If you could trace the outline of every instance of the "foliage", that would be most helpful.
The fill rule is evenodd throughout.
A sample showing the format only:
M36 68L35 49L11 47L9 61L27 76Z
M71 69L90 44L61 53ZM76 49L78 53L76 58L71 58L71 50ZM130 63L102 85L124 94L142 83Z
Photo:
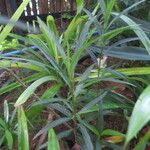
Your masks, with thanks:
M150 86L148 86L143 92L140 96L135 105L130 119L127 135L126 139L126 143L127 143L142 129L150 119L149 116L149 105L150 101L149 100L149 96Z
M7 146L3 148L12 149L14 143L14 139L13 134L14 136L15 126L13 124L14 119L16 111L15 109L14 111L11 115L10 112L10 111L7 101L4 101L4 111L3 115L5 116L0 116L0 145L2 148L2 144L3 145ZM3 144L6 143L8 144Z
M12 17L10 21L11 22L7 24L4 28L0 34L0 45L2 43L11 31L13 29L14 25L18 20L23 12L25 7L28 5L29 1L30 0L24 0L17 10L16 11Z
M0 50L4 50L12 48L10 49L16 49L17 48L19 43L18 44L18 40L14 39L10 40L12 41L8 40L10 41L6 40L2 41L0 46Z
M135 85L139 85L134 81L141 81L145 86L145 80L140 77L132 77L138 75L150 75L149 67L134 68L120 68L115 69L112 67L105 68L102 64L104 55L118 58L118 57L129 60L150 60L149 53L149 49L150 41L148 35L136 22L126 15L128 11L141 4L143 1L138 2L119 13L113 12L116 2L115 0L106 1L99 0L98 4L95 9L91 12L84 8L84 0L78 0L77 3L78 4L77 13L63 33L58 32L54 19L51 15L47 17L46 25L40 18L36 18L40 27L41 35L31 34L25 37L12 34L8 35L21 41L26 44L36 46L39 51L34 51L29 48L26 52L16 56L7 57L1 56L0 67L5 69L18 68L23 71L30 71L30 75L26 74L22 76L22 80L17 76L16 81L1 88L0 94L16 89L22 85L25 89L15 102L14 106L18 113L17 121L18 149L30 149L29 142L29 134L32 127L36 127L35 121L39 119L41 114L45 111L49 114L53 114L56 118L50 121L44 122L46 125L34 135L34 140L48 132L48 142L44 143L41 147L48 147L48 149L60 149L58 140L71 134L75 138L75 142L80 144L81 149L91 150L98 149L105 147L109 147L115 149L123 149L116 144L122 142L126 139L126 145L139 131L149 120L148 115L149 111L142 113L145 107L145 104L149 103L147 99L149 88L144 91L135 105L129 124L127 135L121 133L110 129L105 129L104 122L105 117L109 115L120 115L127 118L124 112L131 113L134 103L131 99L117 92L115 86L100 88L95 88L105 82L120 84L128 88L135 88ZM78 71L79 63L86 55L90 56L93 61L93 63L81 71ZM41 93L37 92L38 87L47 83L51 84ZM57 136L54 130L61 126L65 126L66 130L60 132ZM10 150L12 147L12 140L7 136L11 134L7 132L6 136ZM133 33L134 37L125 37L126 33ZM149 139L149 133L144 139L142 144ZM136 46L130 43L136 41L140 44ZM2 120L0 125L4 128L4 121ZM139 115L141 115L142 123L139 119ZM5 117L7 121L9 117ZM137 147L141 147L140 143Z
M9 40L11 39L7 40L6 39L7 37L15 25L17 21L18 21L24 10L27 5L28 5L29 1L30 0L24 0L20 5L19 7L11 18L10 20L9 20L4 17L0 16L0 23L1 21L3 25L4 23L7 25L5 26L0 26L0 50L2 50L11 49L9 48L13 49L17 48L19 44L17 40L15 39ZM6 24L6 22L7 22L9 23Z

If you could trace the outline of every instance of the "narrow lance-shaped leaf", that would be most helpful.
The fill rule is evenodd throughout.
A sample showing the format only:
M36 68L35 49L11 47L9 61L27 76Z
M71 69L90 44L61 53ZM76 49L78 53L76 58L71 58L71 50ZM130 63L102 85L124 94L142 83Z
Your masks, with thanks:
M5 133L5 135L9 149L12 149L13 144L13 140L12 133L8 130L6 130Z
M10 60L0 60L0 68L22 68L23 70L23 68L32 70L40 72L43 72L41 73L46 72L42 69L44 68L42 68L38 65L33 64L29 63L17 62Z
M5 99L4 104L4 117L7 124L9 120L9 107L7 101Z
M51 29L47 27L45 23L39 18L38 17L38 22L40 26L41 26L43 31L44 31L44 34L46 34L48 39L49 37L54 44L55 42L55 44L57 47L58 51L61 55L61 57L65 60L66 59L66 55L64 50L60 43L59 42L58 38L56 37L53 31L51 31Z
M75 34L78 26L82 23L87 20L88 17L86 16L82 16L78 15L76 16L75 16L69 25L64 33L64 39L63 46L65 46L69 43L67 42L70 42L70 40L74 39Z
M124 14L128 14L132 9L133 11L133 8L137 7L137 6L146 1L147 0L140 0L142 1L137 1L139 2L135 3L122 11L123 12L118 13L120 14L114 18L109 24L107 28L110 28L111 26L120 16Z
M28 133L27 120L25 115L24 110L22 106L19 106L18 109L18 150L29 150L29 138Z
M71 117L71 113L67 108L63 106L58 103L53 103L55 104L50 104L48 107L52 109L54 109L62 113L62 114L68 116L66 117Z
M109 50L103 51L103 54L107 56L111 56L111 57L123 59L130 60L143 60L145 61L150 60L150 56L145 48L138 47L128 46L123 46L119 47L116 47L112 48Z
M58 140L54 130L53 129L49 129L48 134L48 149L46 150L60 150L60 148Z
M33 43L37 46L47 59L52 65L54 68L56 72L57 70L57 72L68 85L69 85L69 82L67 77L66 76L65 72L60 66L56 60L56 59L52 57L52 56L47 53L48 49L48 48L45 42L35 35L33 35L29 37L33 37L31 39L32 42L33 40ZM64 58L63 60L65 60Z
M56 80L56 78L52 76L45 76L47 77L43 77L39 79L34 82L22 93L18 99L15 104L15 107L19 107L17 106L21 105L26 102L29 97L33 94L37 87L44 83L45 82L52 80Z
M139 141L139 143L135 146L134 150L145 150L146 149L146 145L148 142L150 138L150 131L149 131L143 136L145 137L142 137Z
M98 0L98 4L99 3L103 14L105 14L106 10L106 5L104 0Z
M34 102L38 104L36 105L35 106L33 102L33 104L28 110L26 113L27 116L29 120L33 118L34 118L39 115L39 113L43 110L44 106L43 102L44 103L47 103L44 105L47 105L52 102L47 100L49 98L53 98L58 92L61 86L59 84L55 84L57 85L52 86L46 90L40 98L41 98L41 101Z
M99 101L103 100L103 99L107 94L108 93L106 90L105 92L101 94L101 95L90 102L83 107L78 113L81 114L88 110L98 103Z
M122 133L111 129L105 129L101 134L101 136L120 136L124 137L126 136Z
M115 4L116 0L112 0L108 1L109 3L107 5L106 11L104 15L104 26L106 27L111 15L112 10Z
M81 77L79 82L77 86L76 85L75 94L76 96L80 93L84 85L82 82L87 79L89 75L95 64L92 65L86 69L86 70Z
M5 129L7 125L6 125L5 121L1 118L0 119L0 126L1 126Z
M88 37L90 34L89 35L90 31L91 30L89 30L94 21L95 21L96 17L94 16L92 17L91 17L89 21L88 21L84 24L83 29L80 34L79 38L77 42L77 49L76 47L77 52L80 48L82 48L83 45L88 38Z
M23 0L23 1L17 10L14 14L11 19L12 20L15 22L17 21L23 12L25 7L27 6L30 0ZM14 25L15 24L7 24L3 30L2 31L0 35L0 42L2 42L7 36L12 29Z
M150 55L150 40L143 30L142 30L138 24L137 24L132 20L128 17L124 15L122 15L119 17L131 27L131 28L137 35L140 39L143 44L147 50ZM120 14L116 13L112 13L117 16Z
M49 28L53 31L57 38L59 36L55 22L54 18L52 17L54 16L49 15L47 18L47 24Z
M80 129L84 140L85 144L87 150L94 150L93 144L92 143L91 138L88 132L87 133L87 129L82 125L80 125Z
M2 136L0 140L0 146L1 146L4 140L4 136Z
M65 118L61 118L54 121L48 124L38 132L34 138L35 139L36 138L45 132L46 132L50 129L55 127L61 124L68 122L70 119L71 118L63 117Z
M22 86L22 84L17 82L14 82L10 84L0 88L0 95L11 91L12 90L18 88ZM34 81L46 75L38 73L36 74L32 74L34 75L28 76L28 77L23 79L22 82L25 83L29 83Z
M60 148L58 144L60 143L56 142L57 141L59 140L57 139L63 139L61 138L67 137L71 134L72 130L67 130L63 131L58 134L57 135L56 139L53 143L55 144L55 148L54 146L55 149L53 149L56 150L57 147L57 149L58 150L58 148ZM50 150L53 150L52 148L52 145L51 140L49 144L49 141L43 144L39 147L39 150L41 150L47 147L48 146L49 146L48 149L50 146ZM55 137L55 135L54 134L56 133L54 132L53 131L55 130L51 129L49 131L51 132L50 135L52 135L52 133L52 132L55 133L53 134L54 136L53 136L54 138L55 139L54 135ZM53 137L51 136L49 136L51 137Z
M84 126L96 135L99 136L99 130L94 126L87 122L83 120L78 116L78 120L80 123L81 124Z
M116 69L116 71L128 76L146 75L150 74L150 67L136 67L132 68L124 68ZM90 73L89 78L93 78L98 77L98 73L97 75L98 69L94 69L91 71L91 75ZM106 73L105 76L110 76L108 77L114 76L110 73ZM78 79L79 78L75 79L78 80Z
M47 27L43 25L41 25L41 29L43 33L43 35L42 35L45 39L48 46L49 47L48 52L51 56L55 57L55 58L58 62L58 56L56 44L57 43L53 42L49 35L47 31L48 29L44 28ZM53 17L49 15L47 18L47 25L48 26L50 31L54 34L55 37L56 35L57 39L59 37L58 34L56 27L55 22Z
M128 144L131 139L135 136L136 136L139 131L145 126L148 121L150 121L150 108L149 110L150 104L150 86L148 86L143 92L140 96L136 103L131 116L129 123L126 139L126 144Z
M84 0L76 0L77 6L77 14L81 13L82 10L84 6Z

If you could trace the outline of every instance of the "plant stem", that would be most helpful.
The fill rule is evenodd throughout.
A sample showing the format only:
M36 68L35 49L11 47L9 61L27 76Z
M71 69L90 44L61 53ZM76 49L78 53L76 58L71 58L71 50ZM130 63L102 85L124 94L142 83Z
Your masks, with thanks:
M73 111L73 115L74 129L73 130L75 139L75 143L77 143L77 133L76 126L77 128L76 114L76 99L77 101L75 94L75 85L74 78L71 83L71 90L70 88L71 92L72 100Z

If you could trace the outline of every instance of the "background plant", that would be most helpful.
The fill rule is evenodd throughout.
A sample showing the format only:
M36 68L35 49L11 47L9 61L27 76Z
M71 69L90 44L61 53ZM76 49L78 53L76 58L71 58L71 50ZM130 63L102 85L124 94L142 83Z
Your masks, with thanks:
M107 87L103 89L93 89L95 85L99 84L105 81L115 82L123 84L126 86L134 86L130 80L135 80L142 81L141 78L131 78L127 76L134 75L149 74L149 67L138 68L138 72L136 72L137 68L118 69L108 68L100 68L103 55L106 55L116 57L121 57L126 59L149 60L148 51L149 53L149 39L143 30L132 20L124 14L134 7L140 5L143 1L135 4L126 9L121 13L111 13L115 4L114 0L107 3L101 0L92 13L85 9L83 13L84 1L77 1L78 6L77 13L68 27L67 30L60 35L56 28L53 17L49 16L47 19L47 26L42 20L38 18L38 21L42 35L30 35L26 37L15 35L10 35L29 44L37 47L39 51L34 51L30 50L24 54L18 56L8 57L1 57L2 59L0 65L3 68L18 68L32 70L31 75L24 76L22 81L16 76L17 81L0 89L1 94L23 85L25 90L19 97L15 103L15 106L18 112L18 149L29 149L28 129L29 131L32 123L34 127L34 122L45 107L50 116L54 113L56 120L48 121L47 125L40 130L35 136L36 138L48 131L48 143L43 144L48 146L48 148L55 143L59 150L58 141L53 128L62 124L67 125L67 130L59 134L57 138L61 138L73 132L75 143L80 143L83 149L89 149L91 150L95 148L99 149L104 146L116 148L122 148L116 145L105 142L99 140L104 136L119 136L122 142L126 135L110 130L104 130L104 117L112 113L118 113L117 108L131 112L134 102L119 93L115 92L115 87ZM78 71L78 63L86 54L91 55L93 62L93 64L81 72ZM35 91L40 85L49 81L53 81L53 84L46 89L45 92L38 95ZM117 37L130 30L134 31L138 37L128 38L119 40ZM143 47L128 46L127 42L140 40L143 45ZM27 101L32 95L34 95L34 99L38 102L31 102L31 104ZM127 23L125 26L119 21L121 19ZM54 143L49 143L51 138ZM27 120L31 123L27 125ZM62 95L63 90L66 94ZM96 120L96 124L92 123ZM121 45L126 44L125 47Z

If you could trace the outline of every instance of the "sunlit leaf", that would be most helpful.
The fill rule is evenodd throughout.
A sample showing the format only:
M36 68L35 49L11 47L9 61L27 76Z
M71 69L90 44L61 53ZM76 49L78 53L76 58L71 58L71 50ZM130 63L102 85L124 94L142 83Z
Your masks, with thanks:
M111 15L112 10L115 4L116 0L112 0L108 1L107 7L104 15L104 26L106 27Z
M33 94L37 87L44 83L45 82L52 80L55 80L56 78L52 76L48 76L41 78L32 83L20 96L17 100L15 104L15 107L19 107L17 106L21 105L26 102L29 97Z
M126 139L126 144L129 143L130 140L137 135L137 133L147 124L150 119L150 108L149 110L150 104L150 86L148 86L142 93L138 99L134 107L129 123Z
M25 115L24 110L22 106L19 106L18 109L18 150L29 150L29 140L28 133L27 120Z
M12 149L13 143L13 138L11 132L9 130L5 130L5 135L9 149Z
M28 4L30 0L23 0L23 1L17 10L14 14L11 19L14 23L19 19L24 10L24 9ZM15 24L7 24L0 34L0 42L1 42L7 37L9 33L12 29L14 25Z
M77 6L77 14L81 12L84 6L84 0L76 0Z
M60 150L60 148L58 140L54 130L53 129L49 129L48 134L48 149L46 150Z

